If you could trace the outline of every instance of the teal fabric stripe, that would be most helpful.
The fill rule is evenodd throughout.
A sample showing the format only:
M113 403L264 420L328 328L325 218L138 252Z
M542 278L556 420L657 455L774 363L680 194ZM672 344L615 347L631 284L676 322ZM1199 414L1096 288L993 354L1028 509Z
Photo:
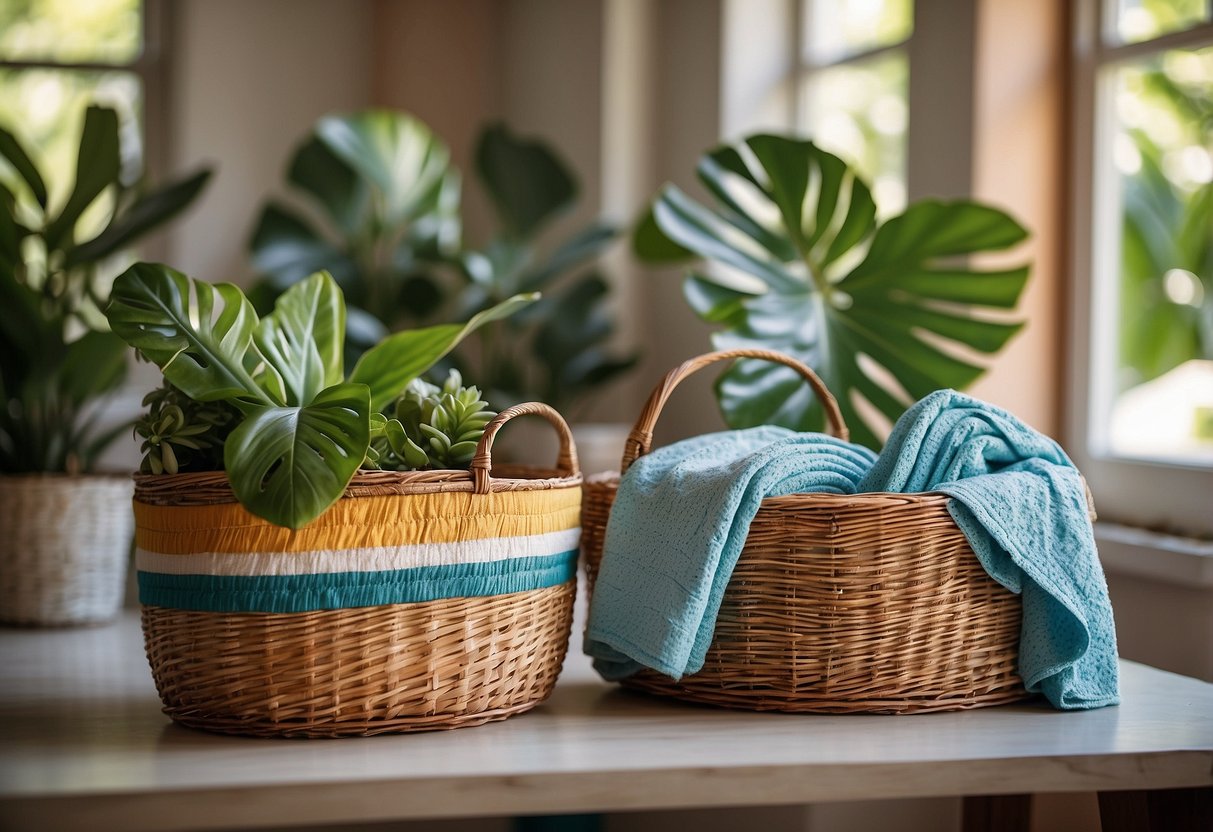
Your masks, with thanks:
M577 550L557 554L469 564L454 564L385 571L269 576L173 575L140 571L138 577L141 604L187 610L219 612L267 612L284 613L420 602L457 597L483 597L557 586L574 578L577 566Z

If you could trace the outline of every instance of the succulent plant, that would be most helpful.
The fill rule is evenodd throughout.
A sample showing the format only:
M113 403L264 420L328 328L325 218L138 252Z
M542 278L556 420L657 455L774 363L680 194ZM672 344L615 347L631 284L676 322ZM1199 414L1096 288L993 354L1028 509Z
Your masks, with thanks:
M148 410L135 422L134 433L143 439L141 450L144 454L140 467L140 472L159 474L163 473L174 474L185 471L223 470L223 442L234 427L240 412L227 402L196 402L170 383L166 382L145 396L142 403Z
M485 427L495 414L481 398L481 392L476 386L465 387L458 371L452 369L441 388L419 379L414 380L395 404L394 416L375 428L379 435L372 444L375 463L379 468L401 470L435 468L466 468L471 460Z

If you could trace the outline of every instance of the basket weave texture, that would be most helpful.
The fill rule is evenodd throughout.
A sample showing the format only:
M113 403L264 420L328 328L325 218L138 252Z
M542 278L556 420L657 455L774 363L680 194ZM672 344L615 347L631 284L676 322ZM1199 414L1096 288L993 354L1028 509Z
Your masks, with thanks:
M128 478L97 475L26 475L0 477L0 621L28 625L53 626L101 623L115 618L122 603L133 528L129 507L132 487Z
M623 681L628 688L710 705L757 710L829 713L906 713L974 708L1017 701L1028 696L1016 671L1022 602L988 576L947 510L948 497L941 494L798 494L765 499L756 515L722 601L712 642L703 669L678 681L647 669ZM729 350L697 357L672 370L654 390L626 444L621 471L650 449L656 420L673 389L688 376L713 363L741 358L772 360L794 368L810 383L825 409L832 434L845 439L848 434L834 398L810 369L783 354L759 350ZM582 546L591 593L602 557L604 536L621 475L612 473L592 477L583 487Z
M301 612L213 612L144 605L142 618L147 656L167 714L181 724L218 732L257 736L338 737L456 728L498 720L534 707L550 695L563 661L571 626L575 580L558 585L506 594ZM489 424L470 471L366 472L356 475L342 500L451 492L485 495L497 492L539 493L556 489L580 489L581 481L571 435L563 420L549 407L532 403L504 410ZM507 420L526 413L544 416L559 430L561 446L555 469L492 469L490 452L494 435ZM223 473L136 477L136 501L156 505L205 506L235 502Z

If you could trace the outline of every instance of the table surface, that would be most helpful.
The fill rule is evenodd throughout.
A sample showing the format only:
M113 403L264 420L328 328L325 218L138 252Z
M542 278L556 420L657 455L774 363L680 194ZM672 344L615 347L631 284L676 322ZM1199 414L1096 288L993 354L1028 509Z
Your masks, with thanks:
M266 740L212 735L176 726L163 715L144 659L137 615L129 612L112 626L81 630L0 630L0 826L6 829L150 829L223 828L464 816L795 803L900 797L1213 786L1213 685L1128 662L1122 663L1122 706L1064 714L1035 703L944 714L823 716L746 713L697 707L625 693L596 679L582 656L572 652L553 697L530 713L495 724L447 732L334 740Z

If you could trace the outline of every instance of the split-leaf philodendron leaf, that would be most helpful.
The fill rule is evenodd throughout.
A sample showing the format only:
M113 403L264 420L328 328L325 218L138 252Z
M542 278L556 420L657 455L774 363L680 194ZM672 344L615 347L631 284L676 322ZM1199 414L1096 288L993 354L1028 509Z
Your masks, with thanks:
M370 450L371 424L385 421L378 412L478 326L534 301L537 296L517 296L480 314L465 324L451 324L395 334L364 355L348 380L342 378L342 357L346 312L341 292L328 272L320 272L294 285L279 298L272 313L261 320L238 287L193 280L163 265L137 263L115 281L107 316L114 332L160 367L166 378L194 401L230 401L244 416L225 442L224 465L236 497L253 514L285 527L300 528L316 518L339 498Z
M790 354L815 369L837 398L855 440L879 448L879 424L868 422L855 403L862 398L893 422L911 402L939 388L965 388L985 370L960 352L997 353L1023 324L996 318L988 310L1013 310L1026 281L1029 267L983 270L964 262L968 254L1009 248L1025 239L1028 233L1004 211L970 201L923 200L881 223L868 185L844 161L809 141L771 135L754 135L741 147L721 146L702 157L697 174L716 204L704 205L671 184L662 189L633 238L638 255L657 263L700 257L758 279L746 285L710 270L691 273L684 283L684 298L704 321L723 327L712 336L716 348L762 347ZM821 430L825 422L820 405L795 372L782 365L742 360L720 378L716 391L726 420L733 428L775 423L801 430ZM889 389L872 370L873 364L889 373L903 389Z

